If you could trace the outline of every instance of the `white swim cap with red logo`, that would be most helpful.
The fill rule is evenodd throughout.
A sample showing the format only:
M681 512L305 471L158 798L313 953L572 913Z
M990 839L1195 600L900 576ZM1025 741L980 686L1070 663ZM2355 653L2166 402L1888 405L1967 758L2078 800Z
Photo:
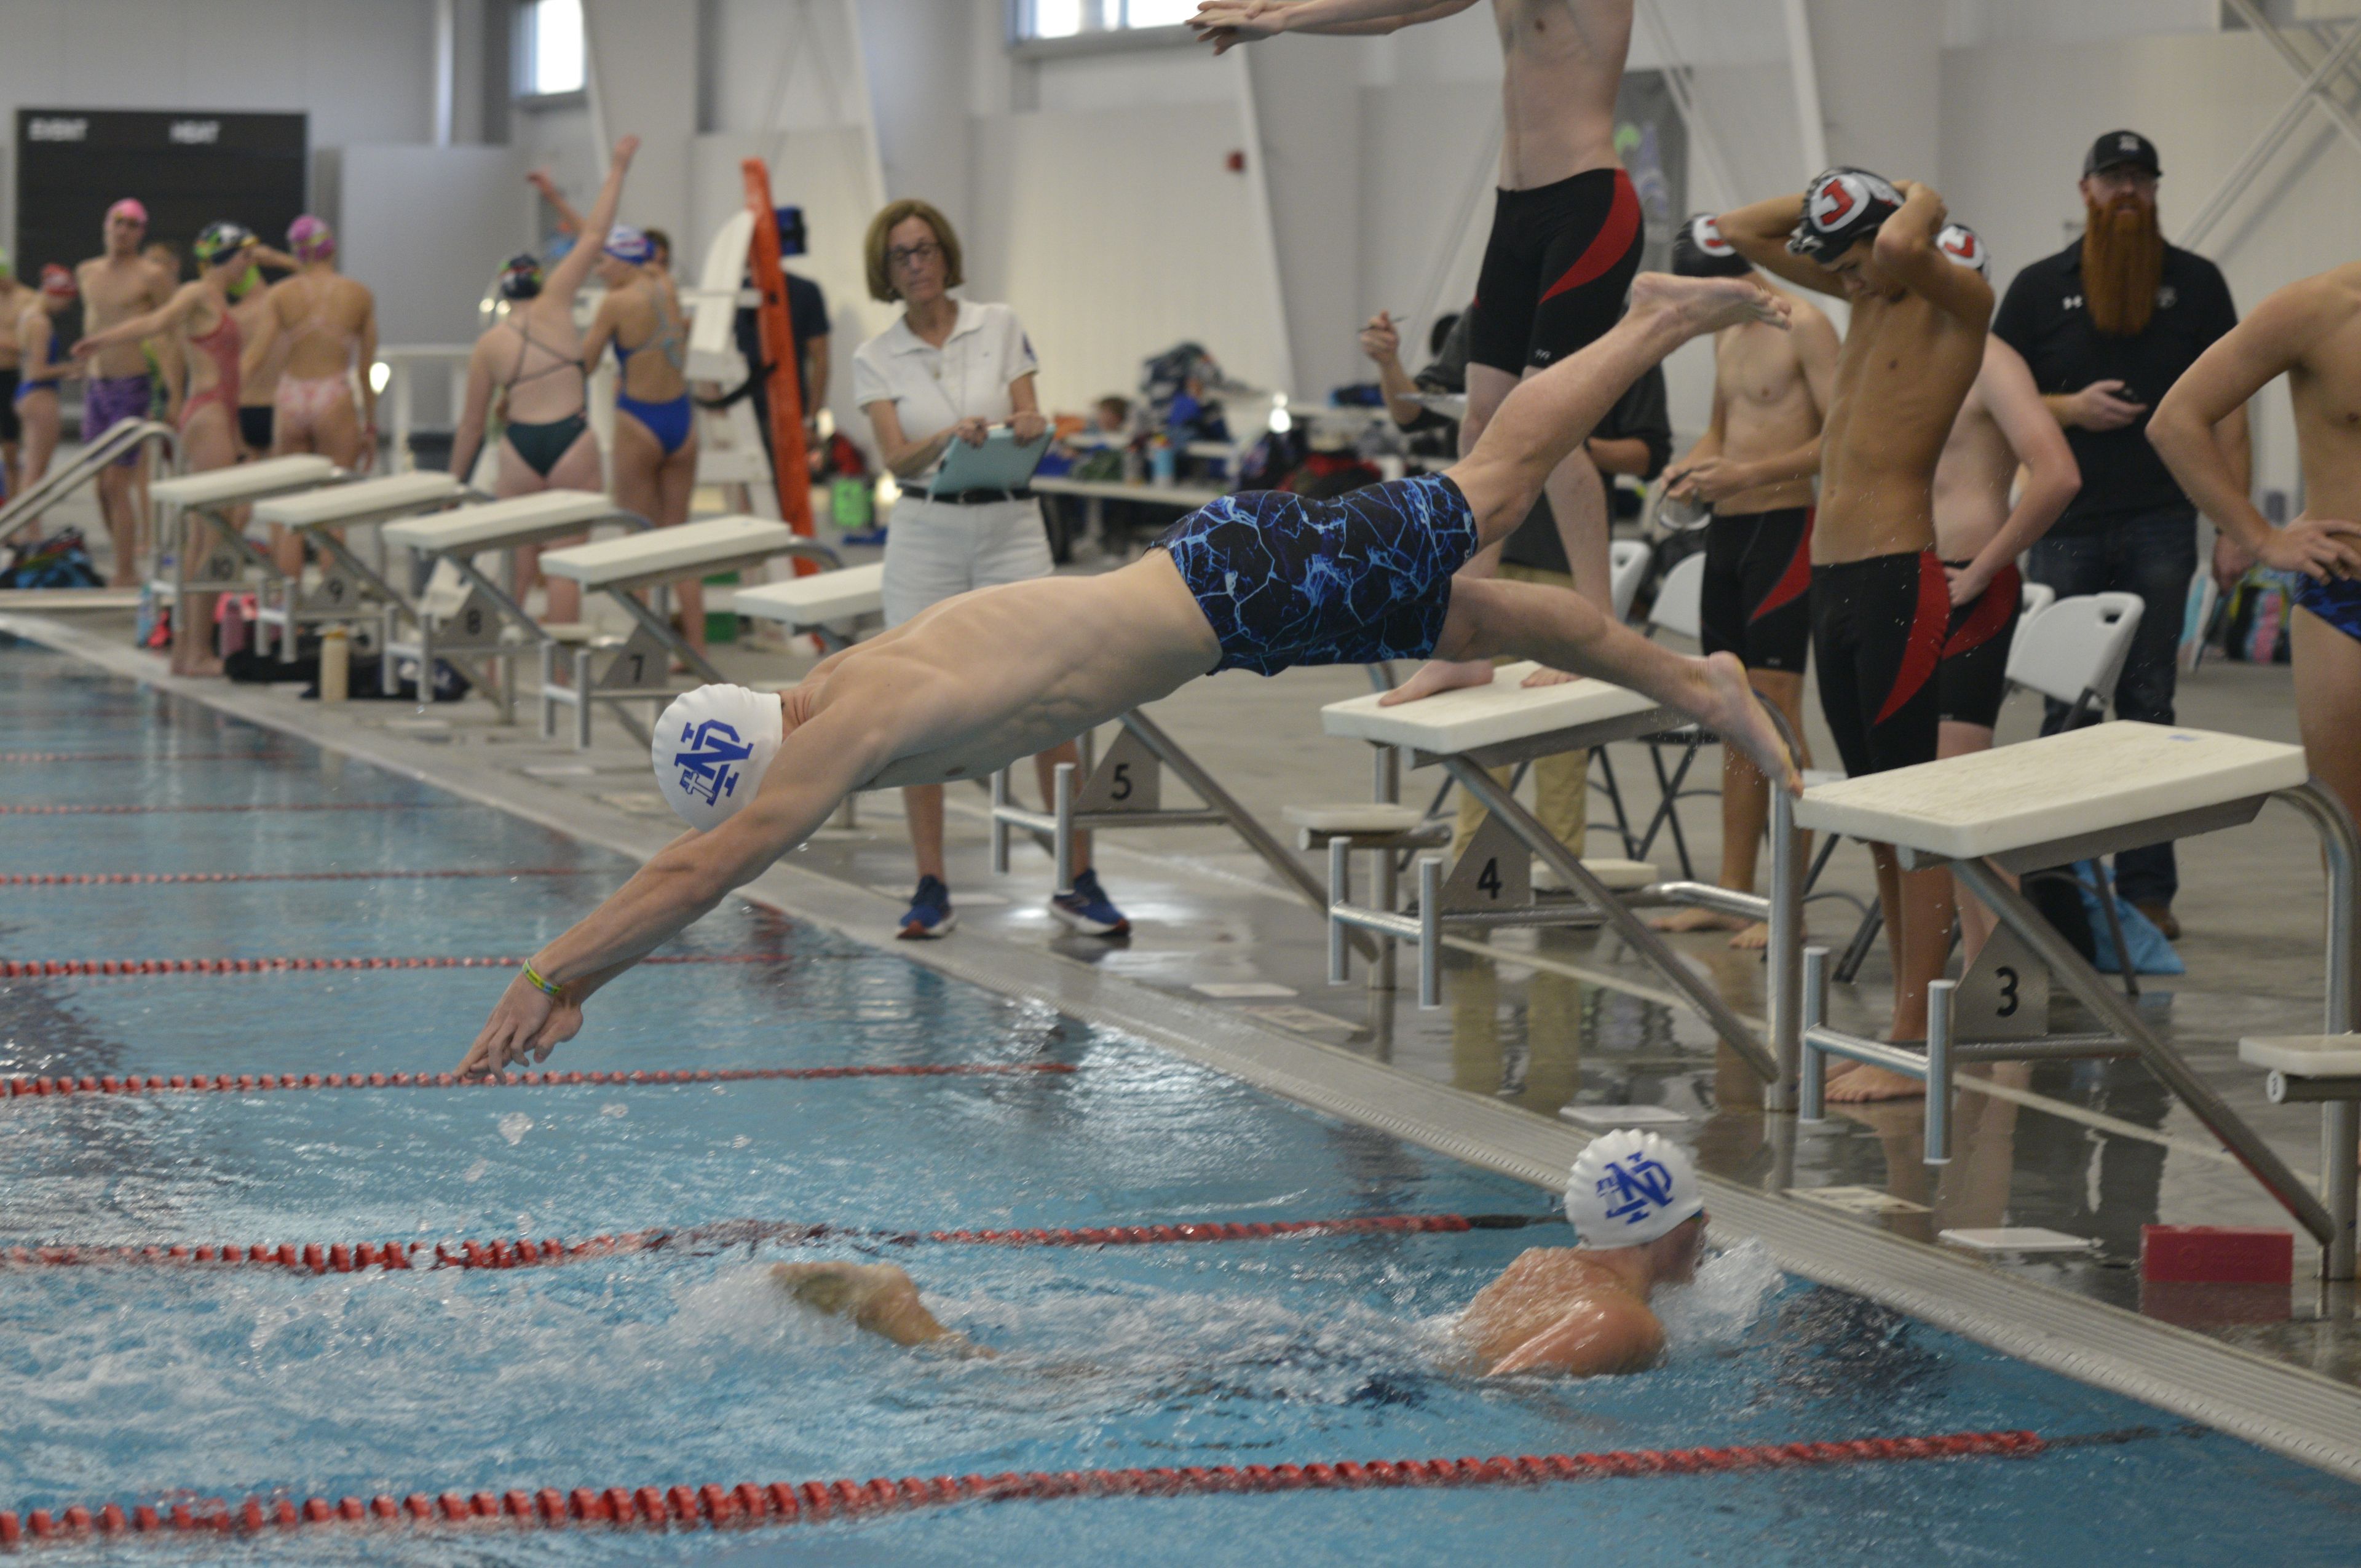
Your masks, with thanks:
M1790 236L1788 250L1825 265L1839 257L1861 239L1872 236L1884 223L1904 203L1898 191L1882 177L1865 170L1839 166L1816 176L1805 192L1802 216Z
M1937 236L1936 247L1954 262L1971 268L1988 279L1990 275L1989 250L1980 236L1964 225L1954 223L1946 225Z

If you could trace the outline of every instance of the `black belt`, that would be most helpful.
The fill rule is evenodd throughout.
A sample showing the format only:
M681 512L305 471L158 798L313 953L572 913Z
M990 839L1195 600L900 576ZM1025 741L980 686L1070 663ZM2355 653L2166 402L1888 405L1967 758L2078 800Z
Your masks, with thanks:
M927 492L926 499L959 506L966 506L1032 499L1033 495L1029 488L1020 488L1014 490L996 488L977 488L950 492Z

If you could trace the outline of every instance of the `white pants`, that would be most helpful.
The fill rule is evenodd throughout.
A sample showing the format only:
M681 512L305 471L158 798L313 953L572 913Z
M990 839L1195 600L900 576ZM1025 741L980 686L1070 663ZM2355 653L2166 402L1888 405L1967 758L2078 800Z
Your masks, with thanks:
M910 495L895 507L888 525L882 588L884 624L895 627L941 600L974 589L1049 576L1054 565L1038 500L1029 499L953 506Z

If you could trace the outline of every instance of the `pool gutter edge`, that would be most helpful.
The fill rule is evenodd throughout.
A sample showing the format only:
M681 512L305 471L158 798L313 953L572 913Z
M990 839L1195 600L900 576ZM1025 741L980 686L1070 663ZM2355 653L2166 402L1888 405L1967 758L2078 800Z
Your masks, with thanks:
M1718 1178L1706 1178L1717 1226L1763 1241L1784 1269L1855 1293L2047 1369L2158 1406L2349 1479L2361 1480L2361 1391L2309 1371L1847 1221ZM740 896L988 991L1038 1002L1087 1022L1122 1031L1259 1089L1554 1192L1588 1135L1488 1099L1410 1075L1341 1048L1266 1027L1246 1017L1124 980L1045 949L966 934L954 946L888 944L880 911L893 902L864 888L782 862L740 891ZM46 618L0 613L0 629L211 708L301 739L617 853L644 861L675 835L668 825L526 778L477 751L423 746L334 709L298 708L267 690L167 675L150 656Z

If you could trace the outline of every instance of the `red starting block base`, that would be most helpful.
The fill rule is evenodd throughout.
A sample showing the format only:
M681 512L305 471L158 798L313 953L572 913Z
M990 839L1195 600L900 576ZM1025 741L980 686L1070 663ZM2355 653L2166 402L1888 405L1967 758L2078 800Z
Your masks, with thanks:
M2291 1283L2293 1267L2293 1233L2271 1228L2147 1225L2142 1227L2141 1270L2143 1280L2163 1283L2246 1284L2287 1286Z

